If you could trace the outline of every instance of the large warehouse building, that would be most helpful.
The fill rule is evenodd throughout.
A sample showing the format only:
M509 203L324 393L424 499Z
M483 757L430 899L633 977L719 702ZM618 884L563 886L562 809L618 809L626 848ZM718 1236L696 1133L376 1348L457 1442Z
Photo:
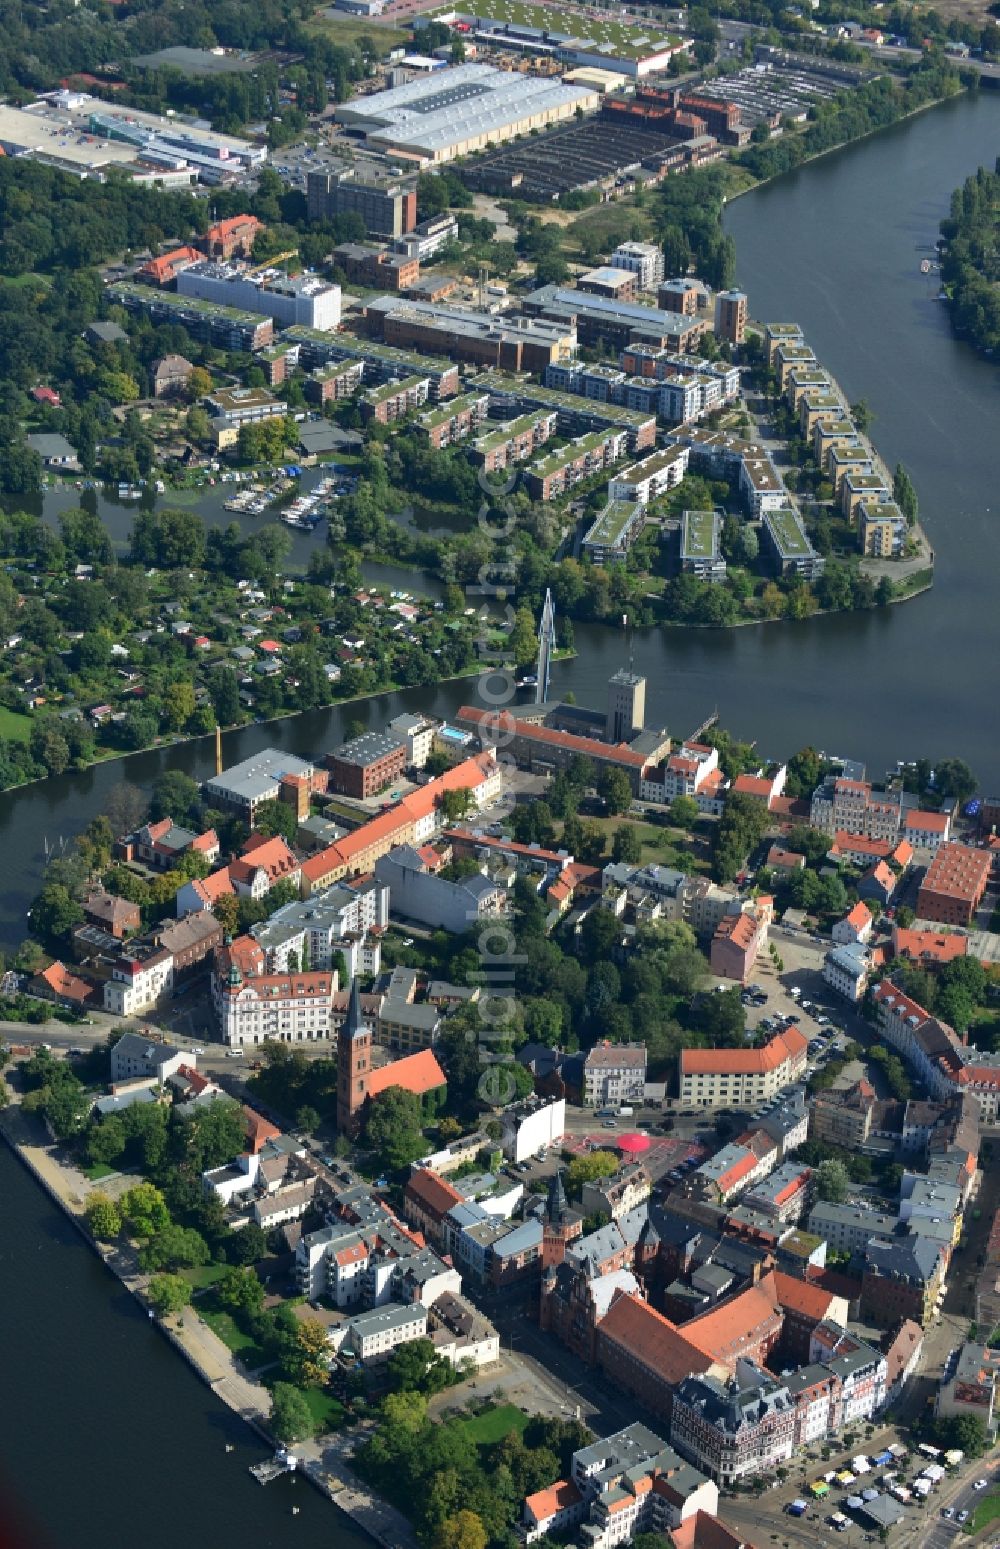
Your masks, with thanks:
M601 94L591 87L497 70L484 64L467 63L414 80L404 86L337 104L336 119L365 137L367 143L419 164L442 163L574 117L578 111L597 111Z

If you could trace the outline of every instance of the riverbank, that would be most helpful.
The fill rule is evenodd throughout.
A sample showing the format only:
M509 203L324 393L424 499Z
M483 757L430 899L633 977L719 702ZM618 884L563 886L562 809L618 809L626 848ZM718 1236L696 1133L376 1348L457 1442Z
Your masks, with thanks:
M115 1179L103 1179L97 1186L59 1157L58 1147L42 1140L42 1127L25 1117L16 1101L0 1112L0 1137L106 1267L142 1307L148 1278L139 1271L135 1251L130 1246L102 1244L92 1237L86 1225L85 1212L88 1194L96 1190L115 1192ZM271 1449L275 1444L268 1427L270 1396L268 1389L242 1372L230 1350L190 1305L183 1313L156 1320L159 1329L205 1385ZM328 1449L319 1438L294 1445L299 1471L333 1504L384 1549L418 1549L408 1521L389 1504L372 1496L346 1463L343 1443ZM118 1174L118 1193L132 1181Z

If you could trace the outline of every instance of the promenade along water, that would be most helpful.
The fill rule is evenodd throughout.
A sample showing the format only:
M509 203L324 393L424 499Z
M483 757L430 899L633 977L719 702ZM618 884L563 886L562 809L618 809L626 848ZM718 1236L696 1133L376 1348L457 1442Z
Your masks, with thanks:
M1000 97L986 93L946 105L856 147L834 154L735 203L726 221L738 244L738 281L748 290L755 317L797 321L851 398L866 397L875 413L874 437L889 465L902 458L914 476L938 565L935 590L902 608L733 631L651 631L635 639L635 665L648 676L648 718L683 734L717 705L725 723L769 753L788 755L806 741L865 758L876 774L897 757L954 753L967 757L985 784L1000 786L995 680L1000 615L994 598L1000 555L996 466L1000 371L951 338L946 315L918 264L954 189L979 163L993 163L1000 137ZM0 1146L0 1185L5 1227L0 1254L0 1299L8 1332L0 1422L0 1547L98 1549L141 1543L148 1549L220 1549L239 1543L356 1546L362 1541L305 1483L259 1488L244 1471L260 1449L151 1328L14 1159ZM212 771L212 745L208 739L0 796L0 840L4 861L0 948L23 938L25 910L39 884L45 845L78 833L123 777L146 786L167 766L204 778ZM377 726L403 706L447 714L476 691L470 682L388 696L226 736L229 763L270 742L316 757L340 738L346 719L360 716ZM580 626L576 659L554 670L552 691L596 704L625 651L619 631ZM420 584L389 571L386 584ZM14 1527L14 1499L20 1501L25 1524ZM288 1518L293 1497L302 1515Z

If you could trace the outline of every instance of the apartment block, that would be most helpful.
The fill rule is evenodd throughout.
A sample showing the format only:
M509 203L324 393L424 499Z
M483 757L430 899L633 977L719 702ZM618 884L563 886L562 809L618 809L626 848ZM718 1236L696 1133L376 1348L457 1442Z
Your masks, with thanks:
M547 455L528 468L525 477L528 492L534 499L549 500L556 499L579 482L602 472L623 457L627 449L627 437L624 431L595 431L574 440L564 447ZM608 491L611 498L635 498L628 493L618 496L612 486Z
M816 551L806 533L799 513L791 506L765 510L762 530L776 573L784 577L792 575L808 580L816 579L824 572L825 560Z
M782 1090L800 1079L805 1069L808 1041L793 1025L772 1037L768 1043L757 1049L685 1049L681 1051L679 1067L680 1101L683 1106L696 1108L753 1107L778 1095Z
M905 552L907 540L908 524L900 509L892 501L882 504L861 500L858 507L859 527L859 544L864 555L885 558L901 558Z
M391 423L404 417L427 403L430 393L430 379L417 373L396 382L391 381L369 389L362 398L360 407L362 419L383 424Z
M585 1104L596 1106L609 1105L613 1106L643 1100L646 1077L647 1053L644 1045L624 1045L602 1042L589 1051L584 1062L583 1098Z
M664 276L664 257L662 248L658 244L636 241L626 241L617 247L611 257L611 262L616 268L629 270L636 275L639 290L647 291L654 289Z
M614 475L609 485L609 498L613 501L630 501L645 505L679 484L687 471L689 458L688 448L683 446L671 446L652 455Z
M558 415L554 410L540 410L530 412L498 425L479 436L470 448L472 458L488 472L494 472L527 460L556 434Z
M307 208L310 221L327 221L348 212L360 215L369 234L389 238L398 237L413 230L416 224L417 204L415 187L397 178L379 176L375 169L365 172L346 167L338 171L310 171L307 180Z
M971 924L981 903L991 874L993 857L990 852L953 842L942 844L933 858L919 889L917 908L918 915L941 924L967 926Z
M307 401L321 405L350 397L361 387L364 375L364 364L359 361L347 361L318 368L304 381L303 390Z
M730 979L742 984L750 983L758 954L766 944L768 930L773 917L773 899L761 896L752 903L744 905L736 912L728 913L719 921L712 938L710 953L711 970L721 978Z
M418 417L414 427L426 437L429 445L437 450L442 450L468 437L484 423L488 416L489 398L485 392L471 391L426 411Z

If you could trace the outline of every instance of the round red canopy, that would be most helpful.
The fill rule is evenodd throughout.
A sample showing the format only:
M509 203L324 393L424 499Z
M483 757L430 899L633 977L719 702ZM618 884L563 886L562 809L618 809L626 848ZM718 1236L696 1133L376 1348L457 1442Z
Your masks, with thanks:
M650 1139L647 1135L637 1132L631 1132L618 1137L617 1145L619 1150L636 1154L644 1153L649 1149L651 1144Z

